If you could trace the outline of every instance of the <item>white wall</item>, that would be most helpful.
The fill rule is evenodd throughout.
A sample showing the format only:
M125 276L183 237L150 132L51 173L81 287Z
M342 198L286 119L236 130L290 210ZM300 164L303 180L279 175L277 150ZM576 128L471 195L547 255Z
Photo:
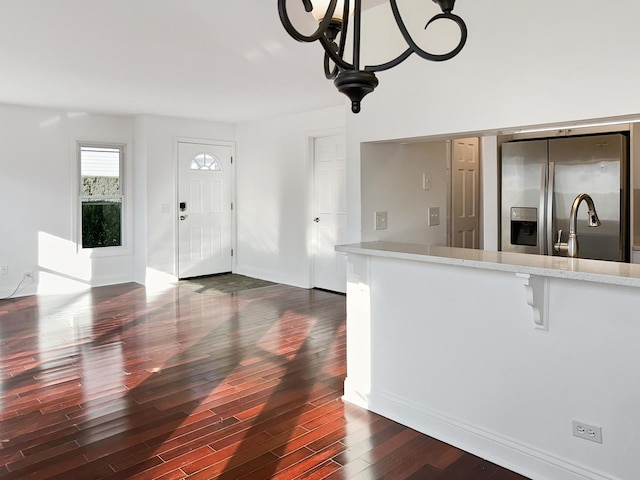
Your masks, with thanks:
M36 284L26 284L19 294L24 294L68 291L89 286L132 281L142 282L175 280L176 271L177 141L185 138L234 142L236 137L235 125L166 117L144 116L134 118L80 114L34 108L0 106L0 120L3 126L0 136L0 201L2 216L0 250L0 265L9 265L9 274L0 276L0 297L10 294L26 272L36 271ZM310 194L310 137L344 130L344 107L330 109L266 120L241 126L243 145L238 177L238 244L236 250L239 272L299 286L309 286L309 241L307 229ZM129 242L131 249L126 255L91 258L77 254L74 239L74 201L73 178L76 166L75 143L77 139L122 142L134 147L128 153L132 199L133 231ZM163 203L169 205L169 213L161 213Z
M360 211L359 147L361 142L460 134L519 126L608 117L640 113L640 101L635 80L640 74L640 63L634 61L637 55L636 20L640 15L640 3L630 0L617 2L615 16L607 2L577 0L524 2L493 0L489 2L467 1L457 2L455 12L464 18L469 28L468 43L458 57L443 63L430 62L414 56L395 68L379 74L380 86L363 101L361 114L347 116L348 159L352 162L348 170L349 241L359 241ZM386 18L387 4L365 12L365 22ZM390 51L398 52L392 41L395 36L389 35L380 47L388 46ZM411 18L409 2L403 2L403 12ZM433 12L437 11L437 4L428 1Z
M177 272L176 258L177 204L177 140L187 138L206 140L213 140L233 142L235 138L235 128L232 124L217 123L169 117L143 116L136 119L135 126L136 151L144 157L138 160L143 164L138 168L141 175L146 173L146 177L139 177L136 187L141 190L146 189L146 209L137 219L137 228L145 228L145 233L139 231L138 240L147 242L141 250L147 259L137 263L136 278L145 283L156 280L171 280L176 278ZM169 212L163 213L160 208L164 204L169 205ZM145 267L147 271L139 271Z
M233 141L235 137L235 127L231 125L164 117L145 116L133 118L0 105L0 122L4 126L0 132L0 202L1 208L0 265L9 265L9 275L0 275L0 297L11 294L22 278L24 272L36 272L35 283L26 282L17 295L66 292L93 286L134 281L147 284L150 272L164 280L175 278L176 180L176 147L178 138L192 138ZM76 140L127 143L130 149L127 153L128 172L125 181L131 203L132 226L126 239L128 251L123 255L90 257L76 252L74 218L75 204ZM161 213L161 204L169 204L170 213Z
M85 288L89 286L132 281L134 269L132 237L124 237L130 252L122 255L91 258L77 251L75 232L76 184L77 164L76 141L105 141L131 144L133 137L133 120L125 117L91 115L83 113L0 105L0 245L0 264L9 266L9 274L0 278L0 297L11 294L23 277L23 272L35 272L35 283L26 282L18 294L47 293ZM134 159L129 150L126 161L130 167Z
M309 138L344 130L345 110L342 106L305 113L284 116L243 124L237 126L237 258L236 271L241 274L302 287L310 287L310 247L312 186L311 180L312 159Z
M133 197L135 205L134 220L134 240L135 246L134 275L136 283L146 284L147 237L147 142L143 140L147 138L146 129L147 123L145 117L136 117L134 121L134 134L136 138L134 145L134 158L138 160L134 164L133 172L134 180Z
M362 213L362 241L382 240L433 245L446 245L447 222L447 141L434 141L408 144L391 143L366 143L361 146L362 161L361 165ZM440 226L428 226L428 207L440 207ZM375 215L377 211L387 211L387 230L375 230ZM427 190L423 189L423 177L425 173L431 176L431 188Z
M481 137L480 142L480 154L482 159L481 180L481 204L482 208L481 227L483 235L482 249L496 251L498 250L498 238L499 210L500 206L499 199L499 167L497 137L492 135Z

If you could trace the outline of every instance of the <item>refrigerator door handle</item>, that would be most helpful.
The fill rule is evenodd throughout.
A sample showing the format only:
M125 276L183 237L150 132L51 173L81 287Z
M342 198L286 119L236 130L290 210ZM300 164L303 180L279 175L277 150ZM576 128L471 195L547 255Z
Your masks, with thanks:
M553 228L554 200L555 166L555 162L549 162L549 166L548 185L546 195L547 195L546 216L546 224L547 240L546 251L547 255L553 255L554 235Z
M538 213L538 236L537 240L538 246L538 252L541 256L545 254L545 236L544 232L546 231L545 220L546 187L547 177L547 166L545 162L541 167L540 195Z

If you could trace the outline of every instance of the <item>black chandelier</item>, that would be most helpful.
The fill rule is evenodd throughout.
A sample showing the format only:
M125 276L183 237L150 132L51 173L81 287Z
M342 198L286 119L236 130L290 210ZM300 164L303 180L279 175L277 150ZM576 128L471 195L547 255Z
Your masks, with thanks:
M407 44L408 48L396 58L386 63L361 67L360 62L360 48L362 0L353 0L353 53L351 62L344 59L345 45L349 26L350 0L301 0L306 12L312 13L319 23L317 30L309 35L302 34L293 25L287 12L287 0L278 0L279 15L285 30L295 39L302 42L319 41L325 51L324 68L327 79L333 79L338 90L348 96L351 101L351 108L354 113L360 112L360 102L367 94L372 92L379 83L374 73L392 68L404 61L413 53L432 61L444 61L455 57L464 47L467 37L467 27L460 17L452 13L456 0L432 0L441 7L443 13L436 15L427 22L425 29L435 21L441 19L451 20L457 24L461 34L459 43L453 50L444 54L432 54L419 47L411 37L400 14L396 0L389 0L395 21ZM342 11L336 11L338 3L343 3ZM329 3L325 8L317 5Z

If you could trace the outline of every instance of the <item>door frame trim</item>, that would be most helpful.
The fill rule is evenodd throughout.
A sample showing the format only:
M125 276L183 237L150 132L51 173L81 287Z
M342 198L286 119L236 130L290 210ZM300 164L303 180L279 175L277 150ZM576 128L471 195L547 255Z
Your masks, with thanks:
M237 253L236 242L237 238L236 225L237 225L236 218L237 207L236 196L236 182L235 169L237 160L236 157L236 143L231 141L217 140L208 138L184 137L180 136L173 139L173 152L175 173L174 196L174 204L173 211L175 212L174 221L174 241L175 245L174 254L174 270L176 278L180 278L179 275L179 217L177 209L179 193L180 170L179 157L179 143L201 144L205 145L230 147L231 151L232 161L230 175L230 193L231 201L234 207L231 213L231 247L234 253L231 258L231 265L232 273L236 273L237 261Z
M309 288L315 288L314 275L314 257L317 252L317 245L315 233L315 224L311 221L314 215L315 199L315 139L337 135L346 135L346 128L342 127L335 127L327 129L307 131L306 135L307 139L306 165L307 173L307 206L306 210L307 214L307 227L306 231L307 241L308 284Z

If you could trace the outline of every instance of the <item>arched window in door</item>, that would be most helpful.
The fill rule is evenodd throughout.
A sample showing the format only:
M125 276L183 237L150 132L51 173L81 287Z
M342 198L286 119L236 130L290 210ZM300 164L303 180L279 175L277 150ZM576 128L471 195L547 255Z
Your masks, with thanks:
M216 158L212 155L208 153L200 153L192 159L190 168L191 170L212 171L221 171L223 170L221 162Z

